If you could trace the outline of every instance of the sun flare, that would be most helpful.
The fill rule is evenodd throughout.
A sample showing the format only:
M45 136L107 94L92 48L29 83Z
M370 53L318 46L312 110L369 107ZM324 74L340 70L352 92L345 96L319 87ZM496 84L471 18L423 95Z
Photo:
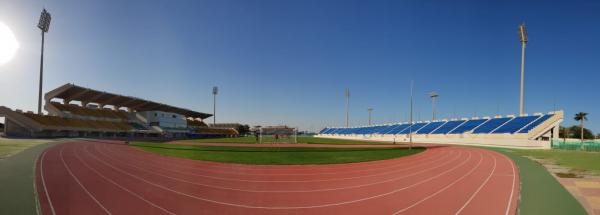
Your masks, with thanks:
M10 28L4 24L0 22L0 65L6 63L12 59L16 52L19 47L19 44Z

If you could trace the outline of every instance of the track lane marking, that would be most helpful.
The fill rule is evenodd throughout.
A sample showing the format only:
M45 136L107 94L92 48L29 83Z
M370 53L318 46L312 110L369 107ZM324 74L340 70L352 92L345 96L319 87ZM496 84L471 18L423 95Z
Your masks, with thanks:
M159 176L159 177L168 178L172 180L178 181L194 185L206 187L244 192L272 193L299 193L316 192L331 191L348 189L352 189L375 185L384 183L392 181L396 181L402 179L412 176L418 175L424 172L441 167L456 160L460 158L461 152L457 156L440 165L421 170L408 175L404 175L402 176L371 183L364 184L344 187L336 188L321 189L309 190L270 190L262 191L242 189L231 188L219 186L207 185L176 178L169 176L152 172L139 167L134 167L142 171ZM110 159L110 156L106 156L103 152L98 151L98 153ZM123 169L113 166L114 168L119 170L124 171ZM128 163L124 165L129 165Z
M134 168L140 169L149 172L143 168L145 167L150 168L164 169L163 170L179 174L191 175L199 177L222 180L233 181L251 182L264 183L305 183L316 182L337 181L364 178L391 174L412 169L416 168L423 165L437 162L446 158L453 154L456 151L449 151L442 156L432 160L412 166L408 168L394 170L387 172L378 173L370 175L364 175L352 177L337 178L331 179L305 180L297 180L299 181L291 180L254 180L236 179L219 177L209 176L194 173L190 173L172 170L171 170L153 165L143 166L128 164L130 162L122 162L125 161L121 158L116 159L116 156L109 156L107 153L103 152L96 147L94 147L99 153L106 157L111 159L118 160L123 163ZM136 160L136 162L140 162L143 163L143 161ZM156 174L153 171L149 173Z
M493 155L492 155L494 162L494 164L492 170L488 176L484 181L478 188L470 197L465 203L455 214L456 215L460 214L470 203L474 198L480 191L488 182L491 178L496 170L497 164L497 160L495 156Z
M506 210L505 215L507 215L510 213L510 209L512 204L512 201L514 194L516 179L516 174L514 162L505 155L501 155L511 164L513 176L512 185L512 186L508 203Z
M467 163L471 159L472 155L471 151L468 151L469 157L460 164L439 174L414 184L401 188L393 190L389 192L364 198L349 201L334 203L320 205L302 206L275 206L271 207L263 206L255 206L242 204L238 204L218 201L200 197L193 195L177 191L169 188L149 181L141 177L125 172L121 172L146 183L180 195L199 200L212 203L223 205L246 208L255 209L285 210L300 209L320 208L354 203L382 197L408 189L432 180L450 172L462 166ZM97 160L101 162L106 163L105 161L100 160L88 151L85 151ZM110 164L106 165L110 167Z
M94 168L90 166L87 162L82 159L81 158L78 153L74 153L77 160L89 169L101 177L105 180L113 184L123 190L127 192L145 202L156 208L157 208L169 214L176 214L144 198L138 194L122 186L106 176L98 171Z
M61 147L59 155L62 162L64 166L68 172L75 180L79 185L88 195L88 196L92 198L94 202L95 202L108 214L113 214L101 204L87 189L73 173L64 160L63 153L63 151L65 147Z
M44 176L43 165L45 156L47 152L48 151L44 150L40 162L40 172L42 183L46 197L48 200L52 214L55 215L57 215L56 214L51 198L47 189L47 187Z
M466 173L451 183L447 185L441 189L430 195L425 197L409 206L397 211L393 213L394 215L402 213L414 207L431 198L432 198L442 192L443 192L457 183L468 176L470 176L481 164L483 160L483 153L479 153L480 157L480 159L476 166Z

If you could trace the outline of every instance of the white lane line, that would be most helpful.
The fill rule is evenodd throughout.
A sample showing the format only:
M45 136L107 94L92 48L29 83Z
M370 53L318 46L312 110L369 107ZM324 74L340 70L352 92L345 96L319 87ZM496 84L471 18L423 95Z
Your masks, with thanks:
M390 169L397 166L406 165L402 160L397 160L396 159L397 163L393 165L381 165L381 167L371 168L367 166L364 169L351 171L338 171L334 172L314 173L282 173L276 174L254 173L241 173L238 169L244 169L253 170L249 168L239 168L239 166L234 164L229 164L228 163L229 167L210 166L200 166L200 168L214 168L212 169L203 170L203 171L216 173L238 175L261 176L301 176L324 175L333 175L340 174L340 172L345 173L366 172L375 170L384 169ZM143 159L149 159L145 156L152 155L152 160L174 161L173 157L168 157L160 155L150 154L144 151L137 150L146 154L142 155L134 155L131 157L139 157ZM415 158L415 157L419 158L426 155L429 155L434 152L428 153L427 149L425 152L417 154L410 157ZM174 165L197 170L196 165L192 168L182 165L177 165L180 163L175 163L171 165ZM213 170L217 168L222 169L234 170L233 172L229 171ZM408 162L417 162L420 160L410 160ZM268 169L257 169L260 170L270 170ZM292 171L297 169L288 169ZM199 160L197 164L201 164ZM364 167L357 167L358 168L362 168ZM287 169L283 169L284 171Z
M47 188L44 175L44 171L43 166L44 160L47 150L44 150L44 151L41 158L40 165L40 173L42 181L43 188L45 193L45 195L48 200L52 214L55 215L56 215L56 213L51 199L48 191Z
M434 193L416 202L409 206L395 212L394 215L402 213L410 209L435 196L451 187L455 184L457 183L468 176L470 176L481 164L483 160L483 156L480 152L480 159L476 166L468 172L462 176L446 186Z
M307 183L316 182L339 181L356 179L379 176L385 175L389 175L395 173L409 170L428 165L428 164L437 162L446 158L450 155L454 153L454 151L449 151L443 155L445 156L439 156L435 159L430 160L426 162L420 163L416 165L410 166L409 168L393 170L388 172L384 172L368 175L363 175L351 177L338 178L328 179L304 180L251 180L228 178L218 177L186 172L171 170L157 166L147 167L154 169L158 169L179 174L190 175L198 177L221 180L232 181L250 182L257 183ZM125 161L121 158L117 158L116 156L111 156L96 147L94 147L98 152L100 154L112 160L117 160L129 166L147 171L137 165L129 164L132 162ZM144 163L143 161L135 160L135 162ZM112 150L104 150L110 153L112 153ZM151 172L149 173L156 174L158 173Z
M474 198L480 191L488 182L491 178L493 174L496 170L497 164L497 160L495 156L493 154L492 156L494 160L494 164L492 170L485 180L478 188L470 197L465 203L455 214L456 215L461 213L470 203Z
M303 193L316 192L331 191L348 189L352 189L364 187L395 181L420 174L439 167L443 166L456 160L460 157L460 152L456 157L441 164L430 168L423 169L419 171L406 175L402 175L402 176L379 181L372 183L335 188L320 189L306 190L255 190L239 189L220 186L217 186L199 183L177 178L166 175L153 172L139 167L133 166L132 167L151 174L177 181L199 186L208 187L216 189L220 189L237 191L244 192L272 193ZM98 153L110 159L112 158L106 155L102 152L98 151ZM131 166L125 162L122 163L126 165ZM120 168L115 167L115 169L124 170Z
M169 188L149 181L143 178L121 170L115 168L115 170L119 171L123 173L146 183L165 190L184 196L202 201L223 205L230 206L245 208L256 209L284 210L299 209L321 208L326 207L335 206L354 203L364 201L381 197L396 193L400 191L408 189L424 183L439 177L452 171L462 166L471 160L472 154L470 150L468 158L458 165L439 174L411 185L401 188L396 189L389 192L365 198L342 202L326 204L319 205L303 206L275 206L271 207L263 206L255 206L242 204L238 204L218 201L205 198L177 191ZM104 163L108 166L112 166L111 165L99 159L94 155L86 149L86 152L97 160Z
M169 214L176 214L144 198L138 194L122 186L113 180L109 178L92 167L84 160L79 156L79 153L75 152L74 154L78 161L101 177L105 180L113 184L123 190L134 196L147 203L154 207L159 209Z
M64 147L62 147L59 154L62 162L65 167L70 175L72 176L79 185L88 195L88 196L92 198L94 202L95 202L108 214L113 214L103 206L87 189L73 173L64 160L63 153Z
M517 174L515 170L514 162L505 155L501 155L511 164L513 176L511 191L508 203L506 210L505 215L508 215L510 211L511 206L514 193L515 186L516 180L516 174Z

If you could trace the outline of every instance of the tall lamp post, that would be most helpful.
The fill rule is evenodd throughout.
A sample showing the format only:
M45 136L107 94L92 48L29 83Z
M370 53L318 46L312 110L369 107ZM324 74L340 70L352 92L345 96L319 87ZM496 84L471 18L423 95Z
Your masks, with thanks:
M525 25L523 22L519 27L519 32L520 40L522 47L521 71L520 88L520 102L519 111L520 115L524 115L524 71L525 57L525 53L526 43L528 42L528 38L526 30Z
M345 91L346 103L346 128L350 127L349 126L349 103L350 95L350 91L347 87Z
M372 117L371 119L373 109L374 108L370 107L367 109L369 114L368 117L369 115L368 120L368 125L370 126L371 125L371 121Z
M432 120L435 120L436 119L435 102L436 98L440 95L438 94L434 91L433 92L429 93L429 95L432 100Z
M38 114L42 114L41 108L42 104L42 96L43 76L43 62L44 56L43 58L44 50L44 41L45 33L47 33L48 32L51 19L51 15L44 9L43 9L37 26L41 31L42 38L41 49L40 71L39 85L38 104Z
M409 150L413 149L412 148L413 142L412 132L413 120L413 93L414 81L411 81L410 96L410 118L409 135Z
M213 97L213 126L216 126L216 97L218 93L218 87L216 86L214 86L212 91Z

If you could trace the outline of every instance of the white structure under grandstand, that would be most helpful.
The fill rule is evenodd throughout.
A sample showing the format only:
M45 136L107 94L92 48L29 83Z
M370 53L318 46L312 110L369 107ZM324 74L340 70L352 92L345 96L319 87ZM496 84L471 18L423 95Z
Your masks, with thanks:
M433 121L420 121L412 123L402 123L346 128L326 128L320 131L316 137L343 139L382 141L397 142L409 142L411 137L414 143L428 143L461 144L495 146L521 148L550 148L552 139L558 138L559 132L559 126L565 116L562 110L545 114L539 113L532 115L514 116L514 115L478 118L468 118Z
M202 121L212 115L134 97L120 95L78 86L73 84L66 84L45 94L45 109L49 115L39 115L32 112L24 112L20 110L12 110L6 107L0 106L0 117L5 117L4 134L8 136L23 137L125 137L129 138L137 137L178 138L208 136L237 136L238 132L231 128L210 128Z

